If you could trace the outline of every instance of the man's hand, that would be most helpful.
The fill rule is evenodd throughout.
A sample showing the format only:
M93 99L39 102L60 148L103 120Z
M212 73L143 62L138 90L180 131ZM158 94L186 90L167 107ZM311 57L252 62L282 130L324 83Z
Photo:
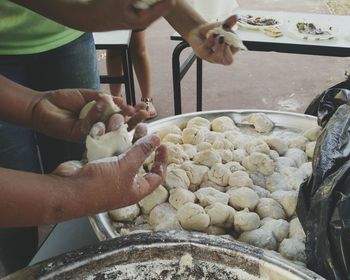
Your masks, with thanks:
M222 25L226 31L231 31L232 27L236 24L237 19L235 16L231 16L223 22L209 23L201 25L189 32L187 40L197 55L208 62L226 65L232 64L233 60L233 55L239 50L228 45L224 41L224 37L219 35L213 34L207 38L207 33L211 30Z
M106 107L107 101L104 94L96 91L83 89L66 89L62 90L53 91L43 94L33 108L31 126L36 130L53 137L74 142L83 142L90 131L91 127L96 123L101 120L102 113ZM144 120L148 117L148 113L144 109L142 103L133 107L123 105L123 100L117 97L113 97L114 102L122 109L121 114L128 120L129 129L133 129L138 123ZM89 102L95 100L96 104L84 119L79 119L79 114L82 108Z

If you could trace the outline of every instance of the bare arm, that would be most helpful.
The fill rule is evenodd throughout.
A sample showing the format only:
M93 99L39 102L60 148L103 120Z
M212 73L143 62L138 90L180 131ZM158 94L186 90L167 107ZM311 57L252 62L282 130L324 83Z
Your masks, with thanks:
M164 0L147 10L136 10L132 5L132 0L50 0L37 0L33 1L25 0L11 0L14 2L38 13L53 20L65 25L79 30L92 32L99 31L105 31L121 29L130 29L145 28L158 18L166 14L173 5L175 0Z

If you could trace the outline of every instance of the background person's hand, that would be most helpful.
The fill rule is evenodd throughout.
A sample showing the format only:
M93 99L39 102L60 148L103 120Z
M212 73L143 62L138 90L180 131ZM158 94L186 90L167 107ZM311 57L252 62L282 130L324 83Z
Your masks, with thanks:
M102 114L107 105L106 95L94 90L80 89L66 89L53 91L43 94L33 109L31 124L34 129L45 134L56 138L74 142L83 142L93 125L101 120ZM144 104L139 104L134 107L130 106L125 106L122 99L117 97L113 97L113 101L122 109L121 113L127 121L130 130L134 128L138 123L144 120L148 117L148 113L144 110ZM95 100L96 104L84 119L79 119L79 114L82 108L89 102Z
M207 33L211 30L222 25L226 31L232 31L232 27L236 24L237 20L236 16L231 16L222 22L208 23L201 25L190 32L187 40L197 55L208 62L226 65L232 64L233 60L233 56L239 49L233 47L226 44L223 37L218 35L214 34L207 38Z

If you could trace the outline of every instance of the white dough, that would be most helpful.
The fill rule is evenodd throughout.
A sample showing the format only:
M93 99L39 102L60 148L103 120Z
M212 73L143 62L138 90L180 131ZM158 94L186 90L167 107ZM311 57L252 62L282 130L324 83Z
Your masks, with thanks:
M258 152L263 153L269 155L270 151L269 147L265 141L261 139L254 139L250 141L249 141L246 146L246 151L250 154L255 153L253 152Z
M182 135L182 131L181 130L178 126L174 125L170 125L163 127L159 129L156 133L160 138L162 140L166 135L171 133L173 134Z
M197 147L197 151L199 152L207 150L212 150L212 144L211 144L207 142L202 142L198 144Z
M234 149L233 145L229 140L225 139L220 139L215 141L214 141L212 145L212 148L215 149L219 150L222 149L228 150L232 150Z
M301 224L298 218L294 218L294 219L290 221L289 236L289 238L296 239L301 240L299 241L305 242L306 236Z
M191 144L196 145L204 141L205 137L204 131L195 127L188 127L190 128L185 128L182 133L182 140L184 144Z
M150 213L153 208L157 205L161 204L167 201L169 195L167 189L161 185L159 187L155 189L152 193L145 197L141 200L139 201L139 205L143 213L148 214Z
M199 152L194 156L193 161L195 163L200 165L204 165L210 168L211 167L215 164L217 163L221 163L221 158L218 152L217 151L209 150L206 150Z
M266 189L270 191L270 192L274 192L280 190L291 190L291 189L285 176L284 176L279 173L275 172L271 175L266 177Z
M275 199L275 200L281 204L288 218L294 215L295 214L298 198L298 193L295 191L276 191L271 194L271 198Z
M260 219L258 215L256 213L242 210L244 211L235 212L237 213L234 216L234 227L237 232L241 232L254 230L260 227Z
M175 209L168 203L164 203L159 205L158 205L151 210L149 217L149 223L153 230L156 231L161 231L180 230L182 229L179 222L177 218L177 213Z
M168 142L164 144L166 145L168 152L168 163L171 164L171 163L180 164L189 159L188 155L185 153L181 145L177 144L173 144L173 143Z
M230 150L226 150L222 149L221 150L217 150L219 154L220 158L221 156L222 163L224 163L224 164L232 161L233 159L233 154Z
M208 215L209 215L210 219L210 225L224 225L229 219L233 209L234 212L235 210L231 207L229 206L219 202L206 206L205 210Z
M249 175L247 172L243 171L235 171L230 175L228 180L228 184L233 187L251 187L253 186L253 182L249 176Z
M194 193L185 189L179 188L175 188L170 191L169 202L174 208L178 209L183 205L189 202L195 203L196 199L196 197Z
M209 215L207 215L204 209L200 205L192 203L186 203L186 204L180 207L177 212L177 217L182 227L187 230L205 231L208 227L210 223L210 219Z
M107 101L106 107L101 117L101 121L103 121L103 122L110 118L110 116L114 114L114 113L118 113L122 110L114 103L113 98L111 95L106 94L104 95ZM84 119L88 115L89 111L93 108L96 103L96 101L91 101L84 106L80 112L79 117L79 119Z
M134 220L140 213L140 209L138 205L136 204L134 204L129 206L109 211L109 215L111 216L113 220L121 222L130 222Z
M279 219L266 218L262 220L262 224L261 228L263 229L270 230L274 235L278 242L280 242L284 239L288 237L289 231L289 224L286 220L280 219Z
M288 147L291 148L296 148L305 151L306 145L308 141L309 140L305 137L301 135L298 135L288 140Z
M166 142L168 142L176 144L183 144L182 136L174 133L170 133L166 135L165 135L162 141L165 143Z
M189 179L185 170L178 168L172 168L167 171L167 172L164 183L165 187L169 190L177 188L189 189L188 188L190 185L190 179Z
M286 215L282 207L278 202L271 198L261 198L259 202L256 207L256 213L262 218L270 217L274 219L286 219Z
M277 248L277 243L275 238L272 232L271 231L259 228L260 229L252 230L254 231L243 232L240 236L238 240L239 241L247 243L251 245L265 249L276 250Z
M258 196L252 189L245 187L240 187L242 188L228 190L227 194L229 195L229 205L230 205L236 209L242 209L247 208L252 211L253 210L254 210L259 201L259 197Z
M288 149L288 143L284 140L278 137L274 136L270 136L265 139L266 143L268 144L270 148L277 151L280 156L284 155Z
M89 162L100 159L113 156L115 155L119 155L123 153L129 149L131 145L131 141L128 133L126 124L122 124L117 131L115 130L94 138L89 135L87 136L86 140L87 158Z
M305 152L300 149L296 148L290 148L292 149L288 149L288 150L285 155L285 156L290 158L294 160L297 167L299 167L304 163L308 161L307 154L306 156Z
M312 142L310 142L306 144L306 146L305 151L308 157L312 159L314 154L314 151L316 146L316 142L314 141Z
M237 149L232 152L233 158L233 160L239 163L241 163L247 156L248 155L245 149Z
M191 184L195 186L199 186L203 181L204 177L207 173L209 170L209 168L205 166L201 165L194 164L190 162L186 162L188 163L184 163L181 167L186 173L189 179Z
M318 126L314 126L316 127L313 127L305 131L303 135L310 141L316 141L320 134L321 134L322 130L322 128Z
M242 124L248 124L253 125L256 131L260 133L270 133L274 126L273 122L269 119L267 115L263 113L254 113L242 119Z
M222 192L225 192L226 190L226 186L224 187L217 184L209 180L210 179L206 179L200 184L199 188L206 188L210 187Z
M212 119L211 126L212 130L216 132L223 132L237 129L237 128L233 120L230 118L226 116L221 116L223 117L219 117L213 120Z
M261 173L264 175L272 175L274 171L275 167L273 160L267 155L262 153L254 152L248 156L242 161L242 165L250 171L254 172L256 171Z
M305 263L306 261L305 244L299 240L297 239L284 239L281 243L279 247L279 251L282 256L288 259L295 261L299 261Z
M192 127L205 129L207 131L211 130L210 129L210 121L204 118L200 117L195 117L191 119L190 119L187 124L186 128Z
M207 142L213 145L216 141L221 141L225 139L223 134L218 132L210 131L209 131L205 133L205 142Z
M225 166L229 168L229 169L232 173L236 171L242 171L247 170L238 162L232 161L225 164Z
M253 189L259 197L259 198L263 198L270 197L270 195L271 195L269 191L259 186L257 186L255 185L251 187L252 191Z
M223 164L221 163L217 163L212 166L212 167L208 172L208 178L209 180L214 182L219 185L224 187L228 185L229 178L231 174L230 170Z
M223 204L227 205L229 200L229 195L225 193L219 191L213 188L209 187L210 188L202 188L196 191L195 194L200 204L204 207L219 202Z
M182 147L184 151L187 155L189 159L194 159L192 158L196 155L197 151L197 147L195 145L187 144L183 144Z

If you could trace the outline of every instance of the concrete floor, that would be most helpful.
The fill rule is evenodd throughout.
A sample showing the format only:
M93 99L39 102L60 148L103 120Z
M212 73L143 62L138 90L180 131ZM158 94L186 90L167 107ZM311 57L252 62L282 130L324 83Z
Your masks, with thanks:
M203 78L203 110L230 109L267 109L300 112L302 113L314 96L330 86L344 79L344 73L346 69L350 70L350 58L341 58L261 52L241 52L236 55L234 64L230 66L223 66L204 63ZM154 102L159 114L158 119L173 115L173 98L171 64L171 54L177 42L171 41L169 37L174 31L165 20L160 19L147 29L147 44L152 63L153 85ZM330 13L329 9L323 0L238 0L240 7L247 9L283 10L297 12ZM195 67L192 68L182 82L183 113L195 111ZM105 69L104 53L100 53L101 72ZM137 99L141 98L137 87Z

